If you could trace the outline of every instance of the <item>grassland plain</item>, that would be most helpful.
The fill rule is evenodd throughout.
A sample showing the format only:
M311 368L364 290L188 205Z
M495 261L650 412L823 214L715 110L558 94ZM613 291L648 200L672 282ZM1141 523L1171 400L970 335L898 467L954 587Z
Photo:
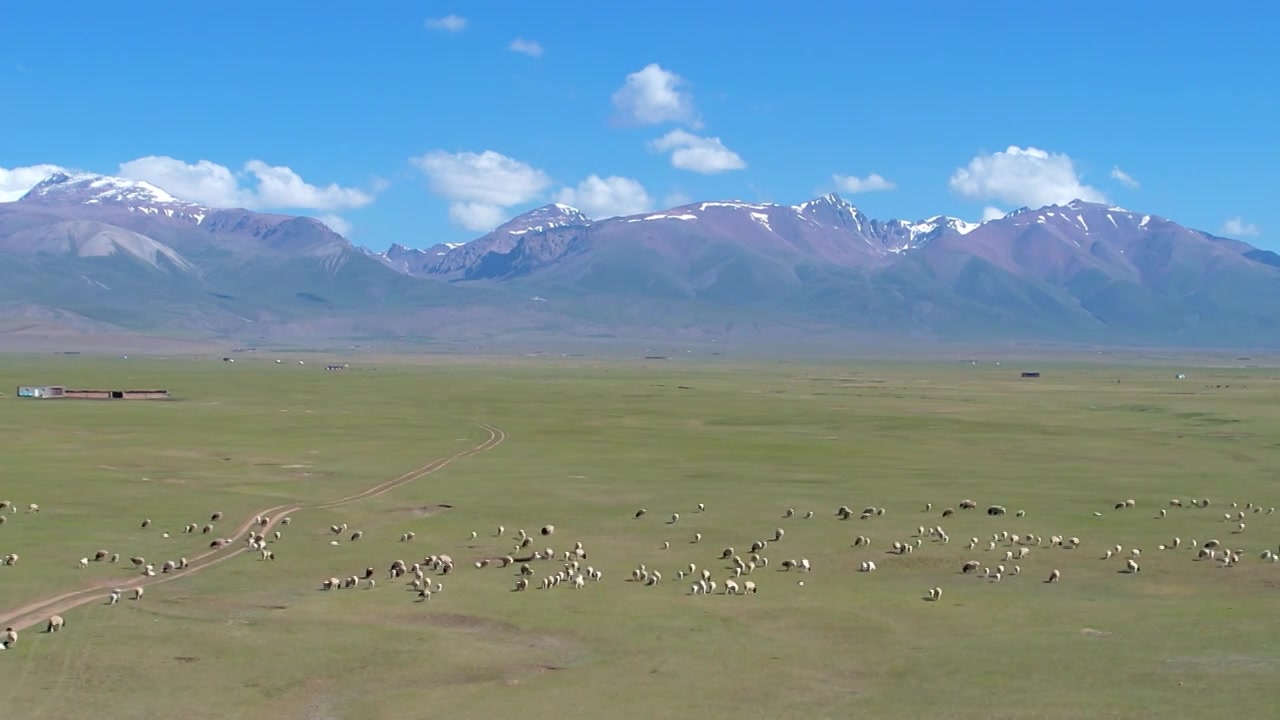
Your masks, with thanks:
M5 716L28 718L365 718L488 717L1007 718L1273 717L1272 677L1280 666L1280 621L1273 611L1280 566L1257 559L1280 542L1280 514L1249 513L1245 533L1223 519L1232 502L1280 506L1274 468L1280 453L1280 378L1272 370L1174 369L1040 364L1043 378L1023 381L1009 366L585 361L452 358L403 366L381 357L337 373L289 362L79 358L0 358L7 383L170 388L176 400L151 403L0 399L0 430L6 439L0 498L42 507L0 525L0 554L17 552L21 563L0 569L0 613L98 581L138 579L125 565L75 563L99 548L158 560L202 553L209 537L181 535L182 526L221 510L230 529L269 505L317 503L364 489L485 441L487 422L506 432L504 443L386 494L339 507L298 511L268 563L248 553L149 589L143 601L107 608L104 597L65 613L67 630L52 636L30 627L0 661ZM580 539L605 580L583 588L513 593L514 571L471 567L471 560L508 553L517 527L533 533L546 522L559 528L545 544L561 550ZM754 572L755 597L693 596L674 573L691 562L726 577L719 550L770 537L777 526L787 535L766 550L772 565ZM1017 575L995 583L958 573L963 560L1001 563L984 541L1000 531L1081 537L1080 550L1034 548ZM446 552L460 564L428 604L384 574L389 562ZM1236 568L1195 561L1189 541L1214 538L1248 551ZM903 556L885 554L888 547L940 522L953 539ZM323 578L356 574L377 567L378 588L322 593ZM1137 575L1100 555L1115 543L1144 550ZM839 521L833 511L840 505L886 507L885 516ZM668 578L656 588L625 581L639 562ZM330 524L364 530L363 540L331 546ZM815 570L804 575L777 570L783 558L810 558ZM1210 509L1168 508L1170 498L1212 497ZM965 497L981 505L942 520L940 511ZM993 502L1012 514L994 519L981 511ZM945 589L940 603L921 600L934 585ZM851 547L856 534L873 538L871 548ZM556 566L535 562L535 581ZM1175 536L1183 549L1159 551ZM855 572L869 558L879 571ZM1055 567L1063 581L1043 582Z

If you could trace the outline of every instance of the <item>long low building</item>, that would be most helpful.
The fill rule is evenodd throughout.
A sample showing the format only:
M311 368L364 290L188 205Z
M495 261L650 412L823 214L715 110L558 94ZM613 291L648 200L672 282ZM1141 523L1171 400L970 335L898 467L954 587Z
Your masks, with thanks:
M21 386L17 388L16 396L20 398L49 399L60 399L141 400L170 399L169 391L160 389L138 390L69 389L63 386Z

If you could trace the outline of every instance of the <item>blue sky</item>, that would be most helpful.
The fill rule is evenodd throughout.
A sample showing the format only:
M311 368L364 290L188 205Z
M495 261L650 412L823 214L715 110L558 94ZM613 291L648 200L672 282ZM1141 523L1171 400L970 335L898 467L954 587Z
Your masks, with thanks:
M327 3L281 0L204 5L143 0L123 6L85 2L57 12L37 2L8 6L0 31L0 135L0 199L10 199L50 166L140 177L188 199L323 216L358 243L381 250L394 241L413 246L471 239L505 218L553 200L567 201L595 216L642 211L685 200L736 199L795 203L834 189L874 217L916 219L940 213L977 221L985 214L1084 196L1280 249L1280 234L1263 203L1275 197L1280 144L1273 33L1280 11L1258 2L1195 6L1150 2L1013 3L658 2L425 2Z

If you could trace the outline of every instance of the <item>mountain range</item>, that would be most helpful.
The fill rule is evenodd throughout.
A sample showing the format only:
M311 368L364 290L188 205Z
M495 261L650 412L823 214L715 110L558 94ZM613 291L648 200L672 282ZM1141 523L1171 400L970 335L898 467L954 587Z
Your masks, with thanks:
M80 333L119 331L264 344L397 339L470 341L504 337L664 338L786 341L800 337L859 343L888 338L984 341L1012 340L1231 347L1280 345L1280 255L1157 217L1108 205L1076 201L1037 209L1023 208L980 225L941 215L917 221L874 220L834 193L796 205L708 201L627 217L593 220L571 206L552 204L524 213L472 242L413 248L396 245L381 253L355 246L314 218L207 207L178 198L149 183L91 174L57 173L16 201L0 204L0 318L0 334L8 327L54 327Z

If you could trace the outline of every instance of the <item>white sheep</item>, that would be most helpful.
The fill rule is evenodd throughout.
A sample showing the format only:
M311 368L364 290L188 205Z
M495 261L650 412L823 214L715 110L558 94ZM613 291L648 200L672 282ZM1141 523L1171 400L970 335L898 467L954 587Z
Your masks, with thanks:
M48 620L46 631L47 632L51 633L60 631L65 625L65 620L59 615L53 615Z
M1048 579L1046 582L1050 583L1059 582L1061 574L1059 569L1054 569L1050 574Z
M122 595L122 591L119 589L113 589L110 593L108 599L108 605L114 605L118 603Z
M1130 573L1136 573L1140 571L1140 568L1137 562L1131 558L1126 560L1126 571Z
M89 559L86 557L82 557L78 563L78 568L87 568L89 565Z
M145 591L142 586L136 586L132 589L134 590L133 597L134 601L140 600L143 596Z
M28 507L28 513L38 513L40 509L39 505L34 503L30 503Z
M724 594L729 595L737 595L739 592L739 585L733 580L726 580L724 586Z

